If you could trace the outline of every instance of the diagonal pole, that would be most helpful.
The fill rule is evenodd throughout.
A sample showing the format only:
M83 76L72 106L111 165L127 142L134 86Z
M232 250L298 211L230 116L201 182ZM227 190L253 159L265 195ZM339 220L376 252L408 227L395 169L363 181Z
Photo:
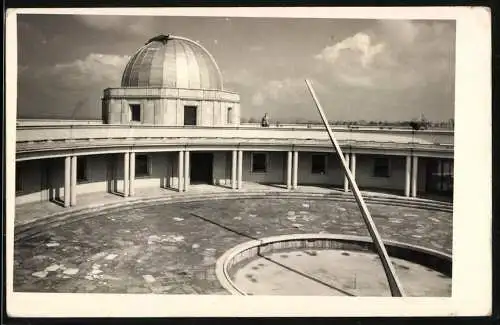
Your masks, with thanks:
M388 282L392 296L403 297L404 293L403 289L393 267L381 238L376 228L376 226L364 201L354 178L346 163L341 149L329 125L322 108L309 80L306 79L305 81L325 126L338 157L339 158L360 210L365 223L367 227L383 266Z

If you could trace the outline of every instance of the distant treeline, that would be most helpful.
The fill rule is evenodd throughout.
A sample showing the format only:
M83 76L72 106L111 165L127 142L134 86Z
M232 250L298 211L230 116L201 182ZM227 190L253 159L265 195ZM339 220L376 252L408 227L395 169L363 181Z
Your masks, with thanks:
M339 120L329 121L330 125L353 126L368 126L391 127L402 127L406 128L410 127L414 129L440 128L443 129L454 129L454 119L450 119L447 121L429 121L425 119L421 119L419 120L397 121L365 121L367 120L351 121ZM317 125L322 123L319 121L307 120L303 119L291 120L273 120L271 117L270 122L271 125L293 124L310 125ZM253 117L249 118L245 118L241 117L241 123L260 123L261 120Z

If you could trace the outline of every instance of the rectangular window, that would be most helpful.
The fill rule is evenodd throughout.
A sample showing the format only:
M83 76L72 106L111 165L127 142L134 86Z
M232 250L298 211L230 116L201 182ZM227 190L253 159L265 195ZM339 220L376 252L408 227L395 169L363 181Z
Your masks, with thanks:
M312 157L312 165L311 170L312 174L322 174L322 175L326 173L326 162L327 156L323 154L313 154Z
M184 125L187 126L192 125L196 125L197 117L197 106L185 106L184 109Z
M141 120L141 105L139 104L131 104L129 105L130 109L130 118L132 122L140 122Z
M227 110L227 124L232 124L232 109L230 106Z
M88 181L87 172L87 161L85 157L78 157L77 160L77 182L83 182Z
M453 162L452 160L448 160L445 164L445 171L446 175L445 180L446 184L444 187L446 191L452 191L453 189L453 181L454 177L453 166Z
M135 168L135 173L136 177L147 176L151 175L150 174L150 161L149 156L145 155L136 155Z
M380 157L376 157L378 158L374 158L374 168L373 173L374 177L390 177L389 168L389 160L388 158Z
M20 168L16 167L15 174L15 181L16 181L15 185L15 189L16 193L22 191L22 176L20 172Z
M267 170L267 154L265 153L252 153L252 172L259 173L265 173Z

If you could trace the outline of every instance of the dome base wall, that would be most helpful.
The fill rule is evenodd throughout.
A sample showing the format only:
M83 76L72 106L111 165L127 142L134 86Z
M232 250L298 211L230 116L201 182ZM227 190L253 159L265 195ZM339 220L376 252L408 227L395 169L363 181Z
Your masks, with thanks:
M240 100L239 95L231 92L212 90L184 89L171 88L114 88L104 90L103 105L103 122L110 124L144 124L168 126L198 125L203 126L236 126L240 124ZM185 109L189 107L194 108L196 112L191 118L196 120L189 122L192 124L186 124Z

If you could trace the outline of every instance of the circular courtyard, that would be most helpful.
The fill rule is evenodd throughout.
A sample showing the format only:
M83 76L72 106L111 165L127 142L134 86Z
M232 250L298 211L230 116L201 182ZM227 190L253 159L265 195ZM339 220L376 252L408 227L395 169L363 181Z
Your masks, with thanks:
M190 202L143 202L120 208L93 210L55 224L38 223L29 230L34 234L27 237L18 232L14 249L14 290L20 292L139 293L180 294L230 294L221 285L215 274L215 265L218 258L234 246L254 239L291 234L318 233L369 236L356 203L344 200L307 197L293 197L231 198L203 200ZM444 210L370 202L368 206L382 238L451 254L452 236L452 212ZM312 253L308 252L293 251L294 256L305 260L313 256L328 256L328 253ZM439 291L441 295L451 294L451 281ZM348 259L359 264L366 258L359 254ZM240 273L241 280L250 279L249 275ZM274 265L275 272L286 272ZM337 260L346 256L333 256ZM247 284L256 286L255 280ZM280 254L274 257L283 259Z

